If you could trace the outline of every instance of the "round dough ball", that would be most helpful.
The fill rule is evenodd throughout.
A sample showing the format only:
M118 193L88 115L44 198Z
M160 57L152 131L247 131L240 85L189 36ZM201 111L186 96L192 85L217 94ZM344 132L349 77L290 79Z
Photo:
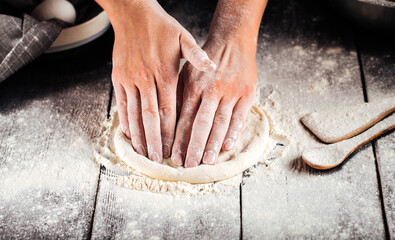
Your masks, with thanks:
M162 164L154 162L143 156L136 153L131 145L131 142L123 134L119 126L115 126L115 131L113 140L116 154L122 161L134 169L150 177L161 180L174 181L182 181L192 183L206 183L228 179L240 173L257 163L262 157L268 143L270 126L266 115L263 110L259 105L255 104L251 109L246 123L233 148L229 151L221 151L216 161L216 165L208 165L202 164L196 167L190 168L179 167L175 168L171 166L170 159L164 159ZM119 125L119 120L115 122Z
M33 10L31 15L35 18L40 21L43 21L53 19L58 19L62 21L70 24L74 24L76 19L76 11L73 5L69 2L65 0L45 0L41 3Z

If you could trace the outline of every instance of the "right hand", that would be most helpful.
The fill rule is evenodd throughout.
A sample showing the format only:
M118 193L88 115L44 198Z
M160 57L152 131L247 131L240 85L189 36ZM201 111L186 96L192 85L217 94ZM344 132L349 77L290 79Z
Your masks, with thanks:
M114 30L115 38L113 53L113 64L112 79L117 102L121 128L125 135L131 139L132 145L138 154L148 157L152 160L160 163L163 157L170 157L175 134L176 116L176 93L180 60L184 56L193 66L203 71L214 71L216 67L203 50L199 47L191 34L179 24L176 20L166 13L156 0L120 0L116 1L108 0L97 0L108 14Z

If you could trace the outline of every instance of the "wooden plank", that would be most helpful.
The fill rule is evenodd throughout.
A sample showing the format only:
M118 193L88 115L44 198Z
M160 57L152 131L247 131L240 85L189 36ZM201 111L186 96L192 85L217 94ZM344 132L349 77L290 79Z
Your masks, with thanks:
M219 194L211 194L198 196L180 195L176 196L133 190L116 185L105 177L101 177L93 228L92 239L107 239L111 238L130 239L238 239L240 231L240 221L239 196L233 191L226 191Z
M274 239L307 238L318 239L361 238L379 239L385 236L373 154L370 144L366 146L351 157L346 163L331 171L316 171L304 164L300 157L302 150L321 144L313 136L304 129L299 120L302 115L313 110L322 110L330 106L340 106L353 102L364 102L356 51L349 26L334 13L327 11L326 7L315 1L279 1L270 1L263 19L258 49L259 89L260 99L272 120L274 133L287 135L290 141L286 155L282 158L273 162L269 167L258 166L253 176L244 179L245 183L242 187L242 224L243 239Z
M395 96L395 49L393 45L395 37L385 36L374 34L373 38L371 34L364 32L360 32L358 39L360 43L361 58L367 91L367 97L369 101L374 101L386 97L391 97ZM382 190L385 214L388 226L388 235L389 239L395 239L395 186L395 133L393 132L379 139L375 143L375 148Z
M23 69L0 85L0 237L5 239L14 238L43 239L68 238L77 239L89 237L97 188L99 169L93 160L93 144L98 133L100 125L107 115L110 87L109 74L111 67L108 62L111 58L112 37L111 33L87 46L63 53L44 56ZM98 53L97 49L109 49ZM90 58L94 52L95 59Z
M121 187L102 176L100 180L92 237L94 239L120 238L125 239L238 239L240 235L240 202L239 187L231 187L218 194L210 194L199 196L182 195L174 197L170 195L158 194L133 190ZM209 23L215 7L215 3L211 1L170 1L163 4L167 11L173 16L196 37L197 42L202 45L207 35Z

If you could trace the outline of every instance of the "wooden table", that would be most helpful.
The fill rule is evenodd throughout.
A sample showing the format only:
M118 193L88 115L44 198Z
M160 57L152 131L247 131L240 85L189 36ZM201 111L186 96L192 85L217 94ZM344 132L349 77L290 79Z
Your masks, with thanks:
M44 55L18 72L0 85L0 238L85 238L104 239L108 238L143 239L261 239L316 238L329 239L350 238L395 239L395 132L390 133L366 145L341 166L331 171L316 171L303 164L297 156L292 160L275 160L269 169L262 165L256 167L253 176L244 178L241 185L219 194L196 196L169 196L131 190L116 185L102 176L107 172L93 161L93 145L100 132L100 123L107 118L114 104L111 83L111 59L112 33L108 32L104 37L81 48L58 54ZM395 62L394 39L355 28L318 1L275 0L269 3L260 30L257 58L260 86L257 90L261 104L264 100L265 86L271 86L282 95L280 103L289 114L302 105L313 110L316 102L322 100L319 92L309 91L307 82L323 79L333 97L324 100L333 103L370 101L395 95ZM200 44L204 42L215 5L212 1L168 1L164 7L191 32ZM323 68L323 61L329 68Z

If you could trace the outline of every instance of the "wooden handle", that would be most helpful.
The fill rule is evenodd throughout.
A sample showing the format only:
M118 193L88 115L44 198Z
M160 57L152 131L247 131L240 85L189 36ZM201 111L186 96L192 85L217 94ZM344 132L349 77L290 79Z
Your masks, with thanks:
M350 155L357 149L368 142L389 131L395 128L395 114L392 114L363 133L357 136L347 140L333 144L327 145L320 147L307 150L303 153L302 158L307 164L313 168L321 170L325 170L333 168L340 164Z
M395 97L383 99L381 101L365 103L343 107L338 107L321 112L314 112L301 118L301 122L315 135L324 142L329 143L335 143L349 138L359 134L372 126L390 114L395 111Z

